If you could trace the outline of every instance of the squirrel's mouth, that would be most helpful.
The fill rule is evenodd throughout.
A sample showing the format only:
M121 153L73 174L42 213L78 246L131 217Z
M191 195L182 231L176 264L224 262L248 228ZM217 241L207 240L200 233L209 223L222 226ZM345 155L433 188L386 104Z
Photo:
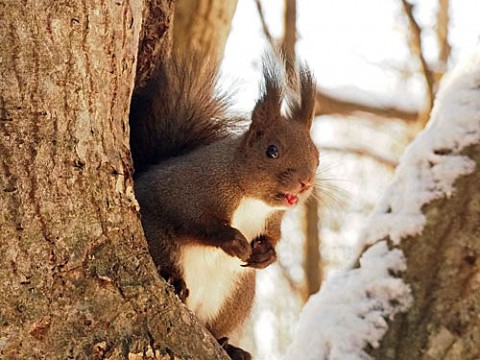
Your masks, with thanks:
M286 204L287 206L291 207L297 204L298 200L298 196L292 193L280 193L279 196Z

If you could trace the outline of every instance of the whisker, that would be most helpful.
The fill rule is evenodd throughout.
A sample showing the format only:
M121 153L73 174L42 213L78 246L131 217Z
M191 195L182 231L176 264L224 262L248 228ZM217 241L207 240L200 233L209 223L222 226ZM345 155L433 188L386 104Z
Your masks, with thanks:
M342 187L335 184L316 184L315 188L312 195L318 202L322 207L328 210L343 211L347 208L349 203L350 203L351 197L350 193Z

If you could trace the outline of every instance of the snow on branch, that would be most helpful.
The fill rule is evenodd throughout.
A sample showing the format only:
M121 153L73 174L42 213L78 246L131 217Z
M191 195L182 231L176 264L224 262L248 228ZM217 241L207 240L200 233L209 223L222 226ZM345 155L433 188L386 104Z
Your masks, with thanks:
M320 292L310 298L302 311L300 327L284 359L327 359L331 360L368 359L368 355L362 349L367 345L376 346L388 328L385 317L390 318L398 312L406 310L410 302L410 291L407 285L403 283L401 279L392 277L390 273L405 270L405 263L401 250L389 251L385 241L373 246L365 252L360 261L360 268L338 273L325 282ZM390 301L396 300L395 305Z
M460 176L474 172L475 162L460 153L464 148L480 141L480 50L470 61L461 65L443 81L432 112L431 119L426 128L406 150L396 170L395 176L373 213L361 239L364 244L371 244L388 236L397 245L403 237L420 234L427 220L421 210L422 206L438 198L453 195L455 180Z
M422 206L438 198L449 196L454 193L454 182L460 176L469 174L475 170L475 162L461 154L462 149L480 141L480 49L471 60L461 65L443 81L432 112L430 121L426 128L407 149L398 167L393 181L371 216L359 241L361 247L373 244L362 255L359 267L337 273L327 279L319 293L311 297L300 317L298 331L294 340L287 352L285 359L364 360L371 358L364 350L367 345L377 347L388 328L386 320L407 309L412 300L409 286L394 275L406 269L405 261L402 251L398 249L389 250L386 241L380 241L387 238L397 244L406 236L420 234L426 222L425 216L422 212Z

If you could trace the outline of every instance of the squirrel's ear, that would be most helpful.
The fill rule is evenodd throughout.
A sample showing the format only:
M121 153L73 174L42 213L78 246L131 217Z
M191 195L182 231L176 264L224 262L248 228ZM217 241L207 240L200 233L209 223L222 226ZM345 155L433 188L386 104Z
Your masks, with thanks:
M272 56L264 55L263 60L263 85L261 88L261 93L252 113L252 125L258 125L263 128L269 124L267 122L280 116L284 89L284 77L281 66L278 63Z
M294 120L304 123L308 129L310 129L313 121L315 104L316 84L315 79L310 69L305 65L300 65L298 71L299 89L299 100L291 102L291 115Z

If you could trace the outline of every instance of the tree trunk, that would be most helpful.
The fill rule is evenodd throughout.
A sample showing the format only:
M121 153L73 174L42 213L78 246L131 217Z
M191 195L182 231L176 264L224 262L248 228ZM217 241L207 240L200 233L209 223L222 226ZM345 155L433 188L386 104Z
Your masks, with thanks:
M385 221L398 231L399 219L403 219L402 225L413 230L415 226L415 210L412 204L422 204L422 198L434 196L437 200L425 202L421 210L425 224L421 230L407 232L414 235L402 240L399 245L407 260L407 269L403 275L405 282L410 284L414 302L406 314L397 315L380 347L371 353L378 359L459 360L476 360L480 358L480 263L480 146L480 118L479 114L480 82L478 75L480 67L480 54L477 50L470 60L461 64L442 82L428 126L406 153L403 160L413 167L407 170L401 163L397 176L398 181L395 190L396 200L390 199L385 210L379 212ZM402 208L404 203L404 217L388 222L389 212L395 217L395 209ZM402 194L405 199L410 198L409 202L398 201ZM454 188L447 185L456 178ZM414 160L419 154L423 159Z
M307 300L312 295L318 292L321 286L323 265L320 253L320 238L318 225L319 223L319 215L318 202L313 196L306 202L306 229L305 233L306 235L304 249L304 265L303 263L307 287L304 299Z
M179 0L176 4L173 37L173 51L182 54L190 54L196 52L200 52L208 61L216 61L219 66L222 59L225 45L230 29L233 17L237 4L237 0Z
M422 235L402 240L400 248L405 252L408 266L404 280L411 285L415 303L406 314L397 315L380 347L370 353L377 359L391 359L402 360L407 359L430 360L434 359L457 360L474 360L480 357L480 267L480 186L480 144L471 147L464 153L477 163L477 172L459 179L455 184L456 192L451 198L446 198L432 202L425 207L424 212L428 220Z
M0 355L7 359L128 358L161 356L190 359L220 359L226 357L215 341L178 300L158 276L150 259L138 216L138 206L133 194L132 171L129 147L128 112L134 77L142 14L141 2L52 2L46 1L24 2L11 1L0 5L0 43L2 84L0 90L0 250L0 280L4 288L0 293Z
M297 30L297 4L296 0L285 0L284 3L285 7L284 22L284 34L281 47L284 56L286 60L286 70L289 77L289 81L295 83L296 79L291 76L295 73L296 54Z
M153 76L161 60L166 57L170 56L172 41L172 29L174 10L175 6L173 0L157 1L159 0L146 0L143 13L139 45L134 92L140 91L145 86L147 81Z

